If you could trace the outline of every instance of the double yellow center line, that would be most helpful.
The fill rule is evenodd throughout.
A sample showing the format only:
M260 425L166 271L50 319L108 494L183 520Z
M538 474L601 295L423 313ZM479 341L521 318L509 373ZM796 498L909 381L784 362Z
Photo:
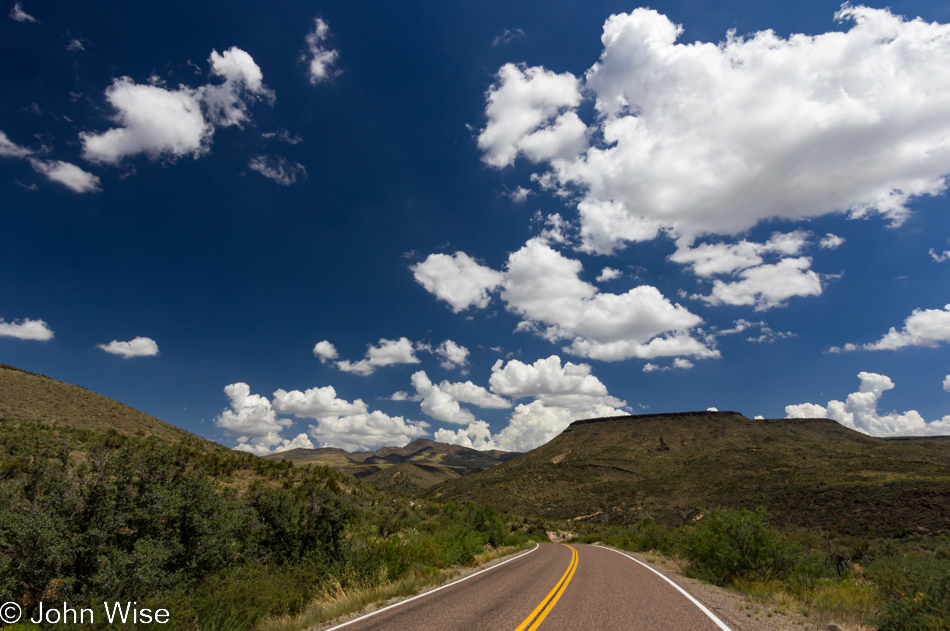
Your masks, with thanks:
M576 570L578 562L578 551L571 546L567 546L572 552L571 563L556 585L547 595L542 601L520 625L514 631L534 631L547 616L556 604L570 582Z

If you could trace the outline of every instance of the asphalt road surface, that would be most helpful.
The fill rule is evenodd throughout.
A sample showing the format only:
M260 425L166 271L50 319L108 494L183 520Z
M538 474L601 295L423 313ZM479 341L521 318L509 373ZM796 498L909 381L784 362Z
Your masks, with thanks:
M539 631L730 631L728 627L662 576L627 556L610 549L587 545L540 544L535 550L441 588L332 628L348 631Z

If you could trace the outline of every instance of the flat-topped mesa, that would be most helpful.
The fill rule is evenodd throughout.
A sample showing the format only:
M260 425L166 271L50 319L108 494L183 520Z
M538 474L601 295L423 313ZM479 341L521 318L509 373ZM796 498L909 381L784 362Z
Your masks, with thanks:
M598 423L613 422L633 422L656 419L669 419L669 420L699 417L710 419L739 419L747 421L751 420L738 412L730 411L689 411L685 412L659 413L635 415L621 415L579 420L572 422L570 426L563 431L567 432L578 426Z
M736 411L689 411L685 412L655 413L647 414L611 416L573 421L561 434L566 434L585 426L596 424L615 423L630 424L656 421L673 422L679 421L730 422L745 424L762 424L801 425L818 424L843 427L835 421L823 418L765 419L760 418L751 419Z

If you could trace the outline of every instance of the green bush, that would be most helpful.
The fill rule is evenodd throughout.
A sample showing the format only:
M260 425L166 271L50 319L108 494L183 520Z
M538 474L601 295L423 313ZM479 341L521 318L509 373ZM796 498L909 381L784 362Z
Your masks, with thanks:
M902 631L908 629L920 631L950 630L950 560L940 559L925 553L892 557L876 560L868 569L868 575L875 581L879 596L878 616L873 620L878 626L879 631Z
M686 573L720 585L732 584L738 580L763 581L786 578L795 565L795 545L777 529L768 525L765 510L760 508L755 511L743 509L730 510L722 509L714 511L692 528L685 531L683 536L682 551L689 564Z

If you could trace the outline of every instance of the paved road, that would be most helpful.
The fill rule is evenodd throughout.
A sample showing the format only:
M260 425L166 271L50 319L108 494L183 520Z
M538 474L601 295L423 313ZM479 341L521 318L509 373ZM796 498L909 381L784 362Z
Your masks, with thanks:
M440 589L373 614L332 628L348 631L536 631L630 631L729 631L728 627L712 618L663 577L621 553L601 547L585 545L542 544L533 551Z

